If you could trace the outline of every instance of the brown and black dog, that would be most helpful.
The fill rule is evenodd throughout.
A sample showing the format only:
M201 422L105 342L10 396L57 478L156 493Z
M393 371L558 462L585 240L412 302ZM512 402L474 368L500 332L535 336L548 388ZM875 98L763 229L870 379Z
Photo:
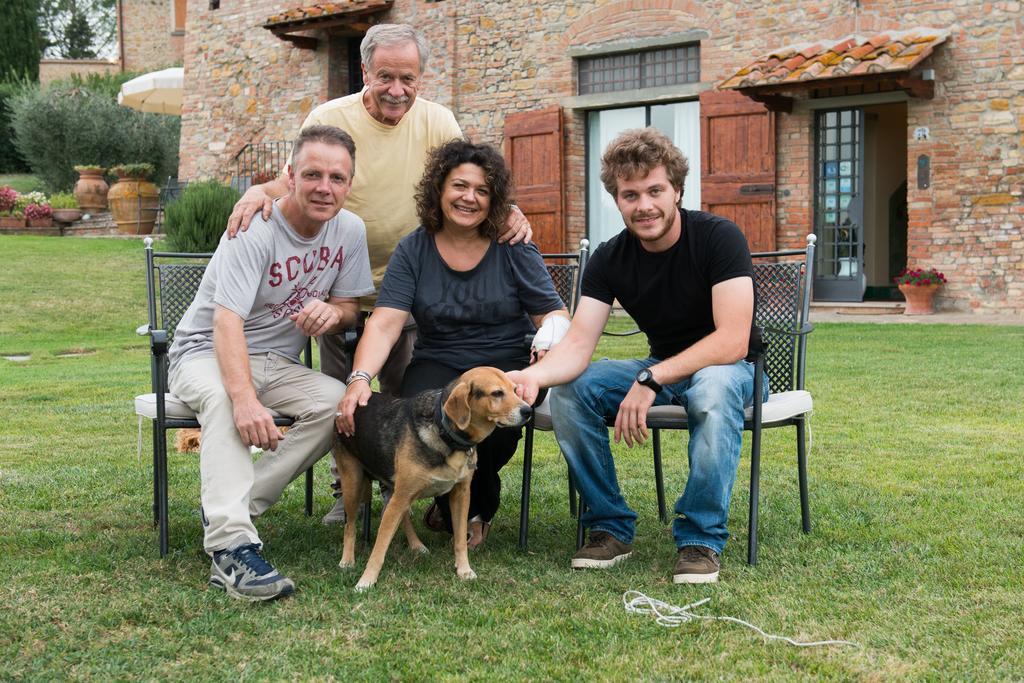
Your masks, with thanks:
M368 500L371 478L379 480L393 492L384 511L374 546L365 570L356 587L360 591L370 588L377 581L387 550L401 522L411 549L422 552L427 550L415 533L409 514L412 500L450 493L456 572L461 579L476 579L468 560L467 537L470 484L476 465L476 446L499 426L522 426L532 416L532 408L516 395L514 386L499 369L480 366L466 372L443 389L426 391L406 400L372 394L367 406L358 408L355 413L356 430L352 437L340 436L335 455L342 482L342 490L347 519L344 530L342 558L338 566L345 568L354 567L357 509L362 501Z

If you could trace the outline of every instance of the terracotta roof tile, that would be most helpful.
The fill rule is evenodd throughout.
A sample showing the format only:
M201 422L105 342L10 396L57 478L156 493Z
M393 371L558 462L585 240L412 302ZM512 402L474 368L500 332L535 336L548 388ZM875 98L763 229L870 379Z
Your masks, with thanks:
M908 71L917 65L949 37L949 31L924 27L917 27L908 30L883 32L872 36L848 36L833 42L825 40L779 48L738 70L735 74L718 84L718 89L745 88L784 82L801 82L843 77L853 75Z
M269 17L263 27L268 27L273 25L300 22L304 20L340 16L357 13L370 13L386 9L392 5L393 0L332 0L334 1L295 7Z

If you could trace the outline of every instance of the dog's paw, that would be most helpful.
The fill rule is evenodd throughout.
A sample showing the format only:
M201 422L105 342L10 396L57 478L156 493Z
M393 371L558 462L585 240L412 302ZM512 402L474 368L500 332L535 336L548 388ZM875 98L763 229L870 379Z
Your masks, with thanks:
M477 578L477 574L470 568L467 567L466 569L457 570L457 574L460 579L465 580L474 580Z
M410 550L414 553L418 555L428 555L430 552L427 546L421 543L417 545L411 545Z
M347 560L344 558L342 558L338 565L342 569L352 569L355 565L355 560Z
M370 581L365 579L361 579L355 587L355 591L360 593L365 592L371 589L374 585L376 581Z

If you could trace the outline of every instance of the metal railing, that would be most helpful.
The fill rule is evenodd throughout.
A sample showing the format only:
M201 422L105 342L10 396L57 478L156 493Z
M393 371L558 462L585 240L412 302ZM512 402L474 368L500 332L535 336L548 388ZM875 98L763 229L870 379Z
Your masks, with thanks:
M290 159L292 141L266 141L246 144L233 160L234 170L230 185L243 194L250 186L264 183L277 177Z

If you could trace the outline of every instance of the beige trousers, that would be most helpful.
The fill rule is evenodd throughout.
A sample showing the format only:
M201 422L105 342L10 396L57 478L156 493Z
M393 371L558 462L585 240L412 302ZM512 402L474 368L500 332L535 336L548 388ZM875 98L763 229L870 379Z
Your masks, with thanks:
M275 450L266 452L254 463L248 446L243 443L235 426L232 404L224 388L216 358L211 356L187 360L171 375L169 389L195 410L202 428L200 452L201 498L204 515L204 548L208 554L246 542L261 543L252 521L278 499L285 487L330 450L335 438L335 415L345 389L343 383L275 354L250 355L252 382L262 405L296 420Z

